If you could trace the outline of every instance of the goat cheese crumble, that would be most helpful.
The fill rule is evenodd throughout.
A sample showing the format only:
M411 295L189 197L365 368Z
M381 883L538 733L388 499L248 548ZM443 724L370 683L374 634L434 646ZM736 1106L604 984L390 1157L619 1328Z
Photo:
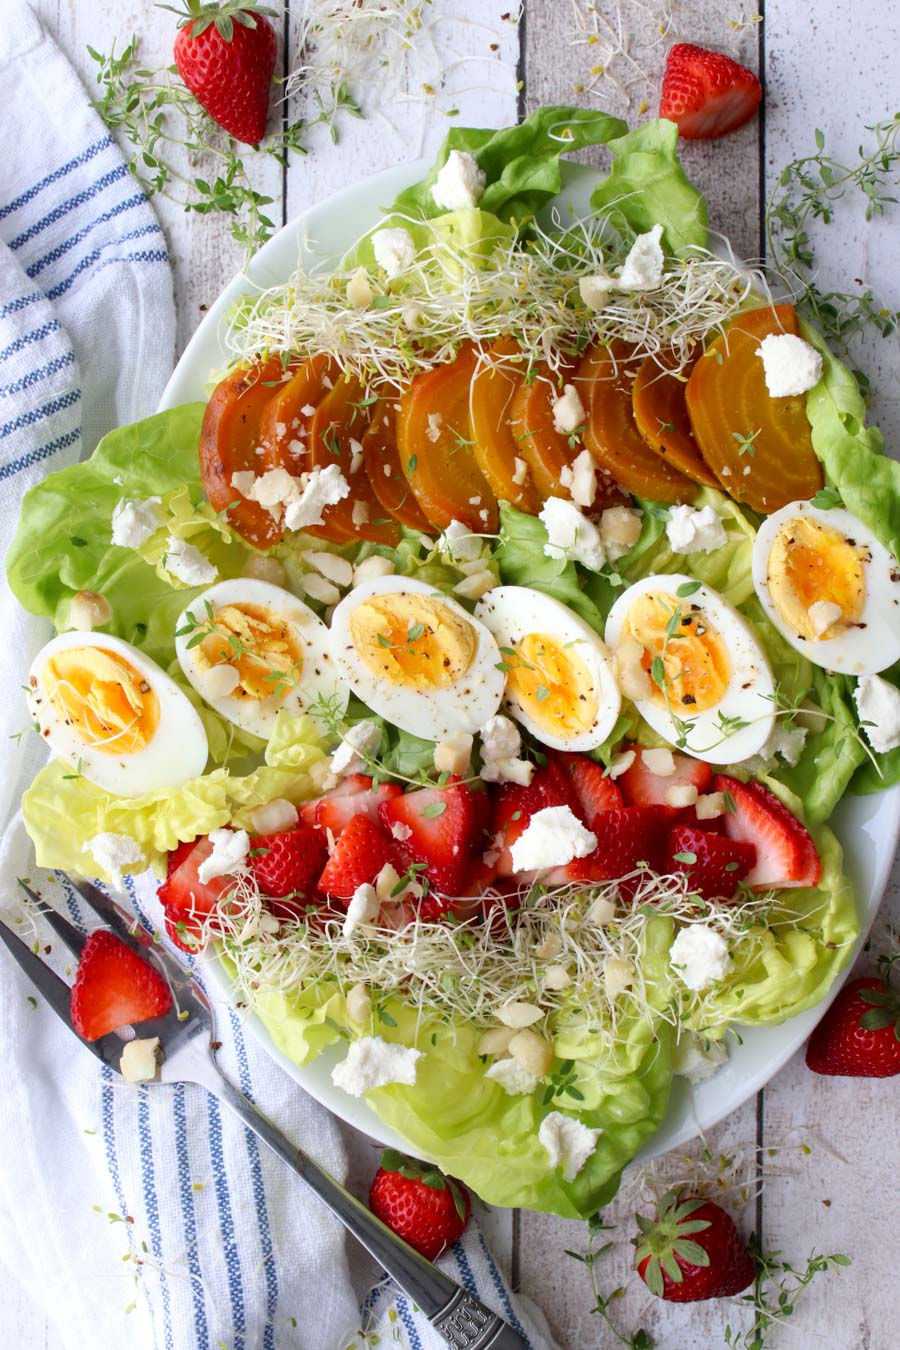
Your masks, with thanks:
M605 564L606 556L600 533L596 525L582 513L574 503L559 497L549 497L544 504L539 516L547 531L548 538L543 550L546 556L556 559L564 558L579 562L593 571L600 571Z
M548 1156L552 1168L561 1167L566 1182L572 1182L594 1152L602 1130L591 1129L575 1118L553 1110L546 1116L539 1127L538 1137Z
M416 248L412 237L404 227L377 230L372 236L373 251L376 262L383 268L390 280L400 275L414 262L416 255Z
M112 514L112 543L117 546L137 549L156 532L162 521L162 506L160 497L154 496L142 500L120 498Z
M209 838L213 846L213 852L198 866L198 881L204 885L215 878L233 874L247 859L250 849L249 835L245 829L235 830L221 828L210 831Z
M473 154L455 149L450 151L446 161L438 173L431 191L434 202L446 211L452 211L474 208L484 191L487 176L479 167Z
M670 960L686 987L694 991L700 991L724 977L731 965L728 946L723 936L708 925L697 923L681 928L670 949Z
M858 712L865 733L873 749L878 753L887 753L900 747L900 690L879 675L863 675L858 681L854 694Z
M713 507L708 505L698 509L685 505L675 505L670 508L666 528L666 534L673 552L679 554L689 554L697 552L707 553L726 545L728 537L723 522Z
M352 1096L359 1097L373 1089L395 1083L413 1086L416 1080L417 1062L422 1053L416 1049L387 1042L382 1037L364 1037L351 1044L346 1058L333 1068L331 1077L334 1084Z
M815 386L821 378L823 366L823 357L812 345L794 334L770 334L764 338L756 351L763 363L767 391L771 397L777 398L801 395Z
M597 846L597 836L585 828L568 806L543 808L532 815L525 829L512 845L511 852L514 871L528 871L565 865L574 859L588 856Z

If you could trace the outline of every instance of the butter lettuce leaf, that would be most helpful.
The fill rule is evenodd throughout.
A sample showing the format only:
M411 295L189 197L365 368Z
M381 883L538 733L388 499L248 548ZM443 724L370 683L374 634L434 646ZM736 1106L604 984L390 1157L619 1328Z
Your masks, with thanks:
M623 120L595 110L565 106L548 106L536 110L517 125L497 130L456 127L449 132L426 179L401 192L387 214L428 218L441 215L444 210L435 203L430 190L452 149L472 153L486 176L486 185L478 207L505 222L524 222L561 190L560 156L591 145L603 144L622 136L627 128Z
M133 798L118 797L73 774L70 765L54 760L42 769L24 795L21 809L26 827L35 847L37 865L50 869L60 869L77 875L101 875L85 846L98 832L129 834L143 849L147 864L164 873L165 854L180 841L190 840L227 824L248 827L251 809L279 796L298 803L315 795L308 769L323 756L321 736L311 718L285 718L266 750L267 764L241 776L220 767L177 788L167 787ZM144 870L142 866L124 870Z
M541 591L568 606L602 635L605 617L586 591L582 590L579 570L574 563L563 558L550 558L543 552L548 536L543 521L518 510L507 502L500 502L500 540L494 552L503 584L526 586Z
M657 223L662 224L665 248L679 257L692 248L706 247L708 213L705 198L687 177L677 157L678 130L674 122L658 118L610 141L608 145L615 157L611 172L595 189L590 199L593 209L610 213L613 224L619 216L636 233L648 232Z

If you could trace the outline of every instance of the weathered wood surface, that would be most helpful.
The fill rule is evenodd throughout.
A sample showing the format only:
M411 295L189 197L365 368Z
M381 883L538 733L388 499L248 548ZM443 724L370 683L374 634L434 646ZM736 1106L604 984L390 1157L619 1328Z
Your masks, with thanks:
M744 257L757 258L765 249L761 224L765 199L784 162L811 149L816 125L838 146L854 148L866 125L895 111L900 102L896 55L900 41L900 13L892 0L824 1L813 7L790 0L766 0L764 25L749 21L755 7L717 0L597 0L595 16L589 0L526 0L523 24L507 20L512 0L433 0L437 42L457 60L437 96L387 104L380 116L344 123L337 150L320 129L310 156L294 161L285 176L272 166L263 179L279 221L346 184L391 164L434 150L451 123L445 112L458 107L457 125L499 125L544 102L589 103L637 120L654 113L665 50L679 38L720 48L763 70L766 86L764 116L723 141L684 146L685 166L709 198L711 220ZM812 1249L848 1252L853 1268L819 1282L772 1344L786 1348L820 1345L831 1350L885 1350L897 1344L900 1315L894 1234L900 1154L897 1082L829 1080L810 1075L797 1055L758 1096L709 1134L712 1155L758 1151L765 1180L761 1198L745 1208L740 1223L761 1229L763 1242L801 1263ZM586 1226L531 1214L489 1216L496 1251L512 1264L523 1289L543 1306L565 1350L589 1350L615 1342L595 1315L586 1271L562 1252L585 1249ZM158 205L174 261L181 347L242 257L223 219L185 215L164 201ZM168 57L171 20L148 0L130 0L112 7L89 0L34 0L38 13L88 80L94 75L84 44L107 50L112 27L123 37L138 31L147 60ZM732 1305L671 1306L658 1303L633 1282L614 1312L621 1327L646 1326L663 1350L694 1350L721 1345L726 1325L747 1327L749 1319ZM875 278L892 306L900 305L900 250L895 224L871 227L836 226L823 234L820 258L833 279ZM20 1350L56 1350L58 1344L41 1311L29 1305L0 1272L0 1342ZM900 445L900 391L897 342L870 345L864 356L876 390L875 412L892 445ZM900 919L900 871L896 867L863 967L868 969ZM630 1261L624 1226L616 1248L597 1270L606 1292L624 1281ZM615 25L618 12L627 31L629 55L602 55L606 20ZM608 1221L626 1218L634 1203L626 1196L609 1210ZM590 70L606 61L607 75L595 77Z

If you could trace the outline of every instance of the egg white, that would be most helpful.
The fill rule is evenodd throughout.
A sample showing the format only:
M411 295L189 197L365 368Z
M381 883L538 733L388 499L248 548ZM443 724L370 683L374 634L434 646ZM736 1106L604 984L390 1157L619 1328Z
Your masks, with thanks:
M28 706L42 736L55 755L77 768L85 779L118 797L137 797L164 787L176 787L203 774L208 756L207 738L201 719L185 694L155 662L129 643L104 633L71 631L55 637L38 652L29 670ZM131 753L111 754L100 752L85 741L74 726L67 725L46 696L41 674L46 661L58 651L88 647L100 648L126 660L149 684L159 700L160 716L156 732L146 746Z
M346 708L348 696L330 652L328 628L307 605L285 589L257 579L237 578L218 583L193 599L180 616L176 628L175 644L178 661L188 680L206 702L230 722L255 735L269 739L279 710L298 716L314 709L319 700L327 701L338 715ZM246 604L264 607L274 612L289 625L302 653L302 663L297 684L261 700L229 694L217 696L210 691L208 673L199 667L195 647L189 647L193 627L206 621L208 604L215 610L230 604Z
M505 676L499 668L502 659L492 634L456 601L422 581L390 575L363 583L349 592L334 610L331 626L331 650L340 672L356 696L372 710L397 727L421 738L441 742L457 730L474 735L497 710L502 699ZM407 594L424 596L438 601L475 630L476 648L470 667L456 683L444 689L418 690L393 684L370 671L359 658L350 634L350 620L355 608L376 595Z
M575 692L596 695L598 710L590 728L569 737L555 736L537 723L509 689L505 691L504 702L509 713L543 743L552 748L574 751L586 751L602 744L612 730L621 707L621 697L612 667L608 650L598 633L561 602L531 588L519 586L500 586L489 591L475 608L476 617L492 632L499 648L514 648L525 638L533 634L543 634L557 640L562 647L573 646L575 655L587 666L591 681L589 689Z
M854 675L875 674L894 664L900 657L900 568L897 561L857 517L843 508L820 509L805 500L788 504L767 518L760 527L754 545L752 561L752 576L757 595L771 621L789 644L815 664L835 672ZM769 555L780 528L786 523L799 517L812 519L851 540L862 553L866 595L859 621L848 625L833 638L808 639L798 634L780 614L771 596L768 583Z
M678 750L713 763L737 763L761 751L775 723L774 680L768 660L748 621L715 590L702 584L683 599L677 595L678 587L697 586L696 579L683 574L653 574L632 585L615 601L606 623L605 635L608 646L615 651L622 640L624 624L634 602L647 591L657 591L674 598L677 604L701 607L727 648L732 667L731 677L722 698L715 706L694 714L675 712L687 726L687 744L677 744ZM656 732L675 746L680 740L677 726L666 708L647 698L634 702L639 713ZM739 718L745 725L725 736L717 722L721 718Z

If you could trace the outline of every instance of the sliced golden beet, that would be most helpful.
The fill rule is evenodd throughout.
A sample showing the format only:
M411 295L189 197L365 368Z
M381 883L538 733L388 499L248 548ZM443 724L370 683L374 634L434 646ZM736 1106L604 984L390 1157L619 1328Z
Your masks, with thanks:
M455 518L474 532L495 533L499 525L496 499L473 454L469 404L469 392L477 358L471 347L465 347L455 360L416 377L408 391L401 397L396 430L401 467L421 509L433 528L444 529Z
M261 550L270 547L282 537L282 528L259 503L243 499L232 485L232 474L250 471L259 475L261 457L255 454L260 445L260 428L265 408L274 396L285 375L280 359L274 356L265 362L237 368L217 385L207 405L200 434L199 453L201 480L208 500L216 511L227 510L226 517L232 528L248 542Z
M385 517L363 465L362 456L354 453L353 440L359 447L370 422L370 408L364 387L357 377L345 373L335 383L318 405L310 420L308 438L310 469L337 464L350 486L350 495L334 505L324 508L322 526L310 527L310 532L334 542L347 543L362 540L393 545L400 541L399 526L393 518Z
M552 496L568 497L569 489L561 484L560 476L571 464L584 447L577 437L570 438L557 431L554 424L553 404L567 384L574 380L577 366L564 367L557 377L548 366L540 366L529 383L523 379L510 404L510 429L520 455L526 462L536 489L543 501ZM598 488L592 509L601 510L608 506L625 504L630 499L628 494L598 465Z
M339 367L331 356L320 354L303 363L286 383L273 392L273 396L264 408L260 425L260 442L264 453L258 460L258 474L273 468L283 468L295 476L308 468L308 435L312 412L303 409L314 410L339 376Z
M759 512L769 515L793 500L810 500L823 485L823 471L812 447L810 427L806 412L805 396L772 398L767 391L763 363L756 351L762 339L771 334L797 333L796 314L790 305L754 309L738 316L696 362L686 388L686 402L694 435L704 459L728 494Z
M676 469L698 483L714 487L719 487L718 479L704 461L693 436L685 399L685 387L694 364L693 360L679 373L674 353L670 351L643 360L635 379L632 392L632 404L635 423L646 444Z
M431 526L418 505L401 468L396 439L397 396L393 394L381 398L373 408L371 423L362 438L365 469L374 492L383 510L407 527L427 533Z
M635 364L628 365L632 349L625 342L615 341L608 348L599 346L591 347L580 364L574 382L587 414L584 443L599 466L608 472L627 491L648 499L671 502L691 501L696 494L697 485L647 446L636 427L632 406L632 387L635 375Z
M470 412L474 454L480 468L497 498L511 503L524 512L535 515L540 511L543 499L537 490L510 423L510 412L517 391L524 381L525 369L520 348L514 341L506 340L493 344L477 366L470 386Z

